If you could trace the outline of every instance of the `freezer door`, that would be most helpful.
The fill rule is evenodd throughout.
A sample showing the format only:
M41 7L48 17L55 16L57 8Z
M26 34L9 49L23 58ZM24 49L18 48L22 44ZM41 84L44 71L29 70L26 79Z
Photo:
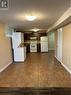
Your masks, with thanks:
M20 45L21 41L21 33L19 33L13 32L12 35L12 42L13 48L12 46L13 49L18 47Z

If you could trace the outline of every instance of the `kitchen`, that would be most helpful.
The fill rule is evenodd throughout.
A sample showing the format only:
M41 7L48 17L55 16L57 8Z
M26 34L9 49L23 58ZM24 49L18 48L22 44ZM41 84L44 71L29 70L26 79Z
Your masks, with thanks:
M38 32L31 31L28 33L29 32L25 32L15 31L17 32L12 32L12 44L13 58L14 60L13 61L17 63L18 62L24 62L26 58L27 53L41 53L48 52L48 36L45 30L45 32L43 31L36 31Z

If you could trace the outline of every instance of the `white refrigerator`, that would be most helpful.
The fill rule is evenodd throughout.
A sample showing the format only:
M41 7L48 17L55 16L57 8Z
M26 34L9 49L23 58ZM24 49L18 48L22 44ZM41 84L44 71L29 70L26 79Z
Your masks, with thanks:
M40 37L41 50L41 52L48 52L48 36L42 36L44 37Z
M12 46L13 50L14 62L23 62L25 60L26 56L26 51L25 47L19 47L20 43L21 45L22 39L22 33L21 32L17 33L18 32L13 32L12 35Z

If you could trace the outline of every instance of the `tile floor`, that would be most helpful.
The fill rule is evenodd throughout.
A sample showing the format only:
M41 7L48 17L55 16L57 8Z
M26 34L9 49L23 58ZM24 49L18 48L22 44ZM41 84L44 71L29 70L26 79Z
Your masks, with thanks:
M7 69L0 73L0 87L71 87L71 75L66 71L67 70L63 68L65 67L61 67L63 66L54 58L54 53L52 52L48 52L50 53L35 53L29 54L28 53L27 58L24 63L18 63L10 65Z

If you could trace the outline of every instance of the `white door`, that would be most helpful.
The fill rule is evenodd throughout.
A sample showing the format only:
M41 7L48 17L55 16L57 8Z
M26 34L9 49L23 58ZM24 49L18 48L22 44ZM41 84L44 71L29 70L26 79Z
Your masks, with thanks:
M41 52L48 52L48 37L46 36L42 37L40 37L41 48Z
M57 48L57 57L60 62L62 62L62 28L58 29L58 35Z

